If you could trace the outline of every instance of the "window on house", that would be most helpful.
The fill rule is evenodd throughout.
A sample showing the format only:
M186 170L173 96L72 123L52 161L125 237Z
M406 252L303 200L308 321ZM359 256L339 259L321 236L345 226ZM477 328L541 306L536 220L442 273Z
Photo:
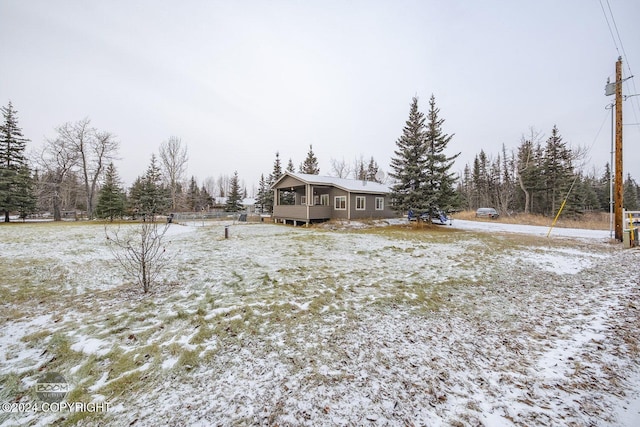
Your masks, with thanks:
M384 197L376 197L375 200L375 209L378 210L384 210Z
M306 205L306 196L301 196L300 199L300 204L302 205Z
M320 196L316 195L314 197L314 205L318 205L319 203L319 197Z
M329 194L321 194L320 197L320 205L327 206L329 206Z
M334 199L334 209L337 210L346 210L346 196L336 196Z
M366 198L363 196L356 196L356 210L365 210L366 208Z

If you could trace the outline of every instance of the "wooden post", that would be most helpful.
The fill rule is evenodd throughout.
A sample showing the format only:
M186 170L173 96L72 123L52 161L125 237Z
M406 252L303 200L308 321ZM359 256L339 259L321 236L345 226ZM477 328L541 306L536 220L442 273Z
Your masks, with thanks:
M623 129L622 122L622 59L620 56L616 62L615 99L616 116L615 137L615 170L614 183L615 187L614 194L615 237L617 241L623 242L623 149L623 142L622 133Z

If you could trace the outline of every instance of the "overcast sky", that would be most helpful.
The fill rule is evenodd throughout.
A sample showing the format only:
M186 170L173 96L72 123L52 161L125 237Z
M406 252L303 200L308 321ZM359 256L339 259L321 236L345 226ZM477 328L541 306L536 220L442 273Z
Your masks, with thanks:
M463 1L124 1L0 0L0 105L13 101L21 126L33 149L55 135L55 126L89 117L96 128L116 134L121 144L117 169L127 186L143 172L162 141L177 135L189 149L188 173L201 180L237 171L250 190L262 174L270 174L277 150L285 165L290 157L298 168L312 143L323 175L331 174L331 159L374 158L386 173L407 116L412 96L418 95L421 110L426 112L430 95L434 93L446 133L455 135L449 146L450 153L462 152L454 169L459 173L481 149L495 157L504 143L510 151L532 127L548 136L555 123L567 143L590 147L591 164L600 172L610 157L610 113L604 107L614 99L603 95L607 78L614 80L616 59L623 49L615 45L599 0ZM624 76L640 72L640 0L609 0L625 53ZM625 101L625 172L640 180L640 125L640 96ZM638 94L640 74L623 85L625 95ZM601 1L608 14L607 0Z

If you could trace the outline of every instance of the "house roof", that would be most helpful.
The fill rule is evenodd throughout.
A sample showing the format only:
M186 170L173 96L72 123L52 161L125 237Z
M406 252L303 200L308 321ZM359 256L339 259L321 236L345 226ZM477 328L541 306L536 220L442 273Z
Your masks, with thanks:
M288 176L292 177L306 184L316 185L333 186L349 192L368 193L390 193L390 188L386 185L371 181L348 179L342 178L299 173L285 172L272 186L272 188L276 188L283 179Z

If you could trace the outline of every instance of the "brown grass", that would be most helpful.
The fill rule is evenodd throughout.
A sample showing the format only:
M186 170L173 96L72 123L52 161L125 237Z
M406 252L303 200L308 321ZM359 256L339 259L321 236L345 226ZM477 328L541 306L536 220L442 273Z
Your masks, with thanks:
M496 220L475 217L475 211L463 211L453 215L454 219L472 220L488 222L495 221L501 223L530 225L549 226L553 223L554 217L549 217L541 215L523 214L502 215ZM609 230L609 214L604 212L592 212L583 214L581 219L573 219L564 217L561 215L556 224L557 227L570 228L575 228L599 230Z

